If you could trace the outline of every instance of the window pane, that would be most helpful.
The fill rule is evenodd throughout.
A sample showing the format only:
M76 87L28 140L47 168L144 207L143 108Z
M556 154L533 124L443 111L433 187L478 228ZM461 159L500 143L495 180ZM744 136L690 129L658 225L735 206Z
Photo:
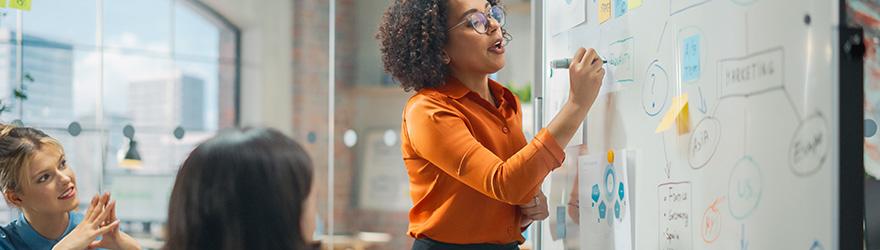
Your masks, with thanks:
M19 79L18 81L17 56L17 46L14 41L8 38L0 38L0 59L0 74L0 111L0 121L8 122L21 118L20 113L16 107L19 106L18 99L13 95L13 91L18 87ZM0 37L4 34L0 33Z
M23 71L24 77L22 91L28 96L19 103L23 121L28 124L39 124L45 126L64 127L74 120L74 68L75 60L74 54L78 54L80 57L87 56L88 52L75 53L71 45L63 43L33 38L25 42L23 58ZM30 36L26 35L26 39Z
M91 49L96 44L96 1L46 0L32 1L32 10L27 12L22 12L23 29L25 34L24 40L29 40L29 37L56 42L62 43L74 46L86 46Z
M128 51L136 51L144 53L155 53L166 54L170 52L171 36L171 0L127 0L123 1L103 1L104 15L104 43L106 47L122 48Z
M185 129L189 130L210 131L217 130L219 119L218 101L219 81L219 63L215 62L210 63L181 60L179 59L175 61L176 72L184 79L185 87L185 93L190 93L188 98L183 99L181 106L184 117L189 117L190 119L184 120L182 125Z
M159 58L112 52L104 52L103 89L105 121L110 124L125 124L130 123L137 127L148 127L160 129L174 128L181 118L180 113L175 113L173 107L180 107L181 79L179 74L173 74L171 60L167 58Z
M179 2L175 7L174 31L175 33L174 42L175 56L193 59L212 60L216 61L219 57L220 49L220 35L221 31L219 27L192 8L190 4Z
M19 11L12 9L0 9L0 39L5 41L9 39L15 41L16 37L15 33L18 29L18 19L17 21Z

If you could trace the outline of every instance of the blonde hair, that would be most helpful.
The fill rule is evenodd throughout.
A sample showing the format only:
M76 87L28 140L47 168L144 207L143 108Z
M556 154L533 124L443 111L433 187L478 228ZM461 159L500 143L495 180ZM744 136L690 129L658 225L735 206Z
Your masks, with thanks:
M30 163L36 152L40 151L45 146L49 146L54 147L63 152L63 148L57 140L36 129L28 127L18 127L4 124L0 124L0 189L4 192L9 191L20 192L23 184L26 180L24 170L28 169Z

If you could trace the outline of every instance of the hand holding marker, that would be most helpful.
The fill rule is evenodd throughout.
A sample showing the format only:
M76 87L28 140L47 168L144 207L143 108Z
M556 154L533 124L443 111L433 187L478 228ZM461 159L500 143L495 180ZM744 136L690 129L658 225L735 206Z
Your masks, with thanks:
M571 58L562 58L564 59L560 59L552 60L550 63L551 68L556 69L561 69L565 68L565 69L569 68L569 67L571 63ZM602 64L607 63L607 60L602 59Z

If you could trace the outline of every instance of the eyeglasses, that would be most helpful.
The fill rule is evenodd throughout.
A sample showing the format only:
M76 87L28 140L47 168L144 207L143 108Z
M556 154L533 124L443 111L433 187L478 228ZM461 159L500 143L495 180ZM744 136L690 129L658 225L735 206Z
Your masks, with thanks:
M500 26L504 26L505 22L505 14L503 8L500 6L496 5L489 8L486 13L477 11L470 14L466 16L464 20L450 28L447 31L454 29L466 23L471 27L477 32L481 34L486 34L489 29L489 17L495 20Z

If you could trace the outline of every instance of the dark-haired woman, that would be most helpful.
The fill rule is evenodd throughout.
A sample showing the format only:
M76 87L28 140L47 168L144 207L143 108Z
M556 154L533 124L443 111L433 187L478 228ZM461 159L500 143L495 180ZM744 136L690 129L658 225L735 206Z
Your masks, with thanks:
M226 132L199 145L189 156L179 170L171 196L168 220L168 239L164 249L214 249L218 250L247 249L318 249L310 242L314 228L314 197L311 193L313 172L310 158L299 144L276 130L253 128Z
M385 69L398 80L406 91L417 91L404 107L401 131L403 157L409 175L414 206L410 212L409 235L416 239L412 249L516 249L524 240L521 233L531 220L541 220L548 216L545 198L540 192L541 183L551 170L561 166L564 156L562 146L569 142L595 100L604 74L601 60L593 50L578 49L570 66L570 98L546 128L542 129L531 142L527 142L521 130L522 113L519 101L510 91L487 77L505 66L504 45L511 38L504 29L504 11L498 0L395 0L386 10L378 35Z

